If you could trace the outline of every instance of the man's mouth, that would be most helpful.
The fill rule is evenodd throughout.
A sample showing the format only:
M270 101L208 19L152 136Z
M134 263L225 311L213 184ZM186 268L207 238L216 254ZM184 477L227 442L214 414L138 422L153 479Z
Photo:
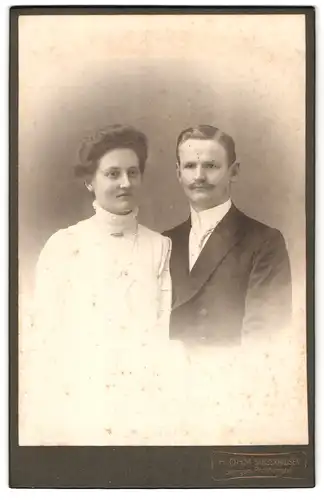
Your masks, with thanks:
M212 188L212 186L208 185L194 185L189 188L192 190L197 190L202 191L211 190Z

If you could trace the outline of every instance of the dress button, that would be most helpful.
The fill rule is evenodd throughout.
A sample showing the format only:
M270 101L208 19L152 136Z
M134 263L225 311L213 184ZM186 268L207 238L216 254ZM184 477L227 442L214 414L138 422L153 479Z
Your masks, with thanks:
M201 316L207 316L208 312L207 309L204 308L200 310L199 313Z

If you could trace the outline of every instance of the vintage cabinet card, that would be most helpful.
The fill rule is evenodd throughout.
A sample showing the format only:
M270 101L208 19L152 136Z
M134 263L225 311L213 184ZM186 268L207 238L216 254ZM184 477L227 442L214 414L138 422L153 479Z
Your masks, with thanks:
M247 487L312 487L314 483L314 8L212 8L12 7L10 15L10 484L11 488Z

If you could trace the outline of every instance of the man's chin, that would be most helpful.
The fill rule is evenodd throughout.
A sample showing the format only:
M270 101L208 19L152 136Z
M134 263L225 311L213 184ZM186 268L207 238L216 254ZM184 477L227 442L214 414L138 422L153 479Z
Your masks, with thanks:
M199 202L208 204L213 203L214 200L210 197L210 193L205 190L194 190L196 191L190 193L190 198L189 196L190 201L195 202L193 203Z
M195 194L197 195L189 197L189 202L190 204L196 211L205 210L212 208L219 205L222 202L216 199L209 196L201 195L199 195Z

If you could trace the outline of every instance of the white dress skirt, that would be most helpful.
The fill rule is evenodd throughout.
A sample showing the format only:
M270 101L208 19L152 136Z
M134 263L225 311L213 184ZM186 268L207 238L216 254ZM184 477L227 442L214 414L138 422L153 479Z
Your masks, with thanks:
M169 239L138 224L134 215L114 216L98 209L93 217L54 234L45 245L37 264L35 303L33 326L24 336L21 346L19 429L19 445L76 445L171 444L181 428L180 413L176 409L183 393L181 383L185 359L179 343L169 340L169 321L171 305L171 282L169 270L171 243Z

